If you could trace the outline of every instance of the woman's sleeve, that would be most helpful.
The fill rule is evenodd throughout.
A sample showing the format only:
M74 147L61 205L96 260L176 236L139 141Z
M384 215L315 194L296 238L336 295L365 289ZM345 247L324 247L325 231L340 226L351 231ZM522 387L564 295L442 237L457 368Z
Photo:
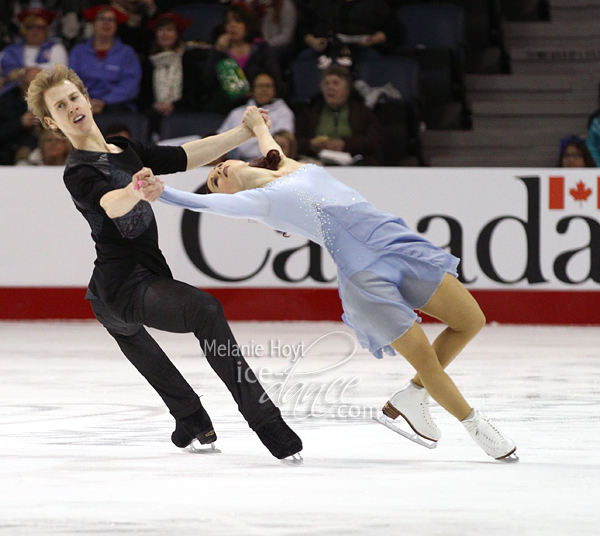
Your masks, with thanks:
M216 214L234 218L248 218L261 219L267 216L269 203L264 191L255 189L238 192L234 194L198 194L182 191L166 186L159 201L189 210Z

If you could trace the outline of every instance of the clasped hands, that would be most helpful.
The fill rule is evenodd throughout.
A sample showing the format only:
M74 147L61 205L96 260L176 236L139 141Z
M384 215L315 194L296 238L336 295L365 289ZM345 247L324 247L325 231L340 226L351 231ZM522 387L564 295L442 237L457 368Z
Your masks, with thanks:
M252 131L255 136L254 129L266 123L267 129L271 129L271 120L268 114L267 110L253 106L248 106L245 111L242 120L242 124Z
M164 182L154 175L150 168L144 167L133 175L132 180L132 185L134 194L138 199L152 202L160 197L164 189Z

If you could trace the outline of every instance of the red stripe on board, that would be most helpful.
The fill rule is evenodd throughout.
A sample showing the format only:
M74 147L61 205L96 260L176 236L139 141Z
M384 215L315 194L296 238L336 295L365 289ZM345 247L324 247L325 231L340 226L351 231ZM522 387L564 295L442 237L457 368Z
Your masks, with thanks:
M549 179L549 209L564 209L564 177L560 177L556 176L554 177L550 176Z
M520 290L473 290L472 293L479 303L488 320L503 323L528 324L583 324L600 325L600 291L542 291ZM227 318L231 320L312 320L340 320L342 310L337 289L235 288L216 288L207 290L222 302ZM0 320L80 319L93 318L89 303L84 299L85 288L9 288L1 287L0 292Z

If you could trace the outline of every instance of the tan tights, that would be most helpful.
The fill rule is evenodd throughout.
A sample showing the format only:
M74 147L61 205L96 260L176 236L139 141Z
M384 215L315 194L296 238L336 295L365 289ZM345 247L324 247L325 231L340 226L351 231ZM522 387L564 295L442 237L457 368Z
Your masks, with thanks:
M465 287L453 276L446 274L440 286L421 311L443 322L447 327L431 344L419 324L415 323L407 332L391 344L416 370L414 382L425 387L430 395L445 409L459 420L465 419L472 410L454 383L444 370L466 345L485 325L485 318L478 304Z

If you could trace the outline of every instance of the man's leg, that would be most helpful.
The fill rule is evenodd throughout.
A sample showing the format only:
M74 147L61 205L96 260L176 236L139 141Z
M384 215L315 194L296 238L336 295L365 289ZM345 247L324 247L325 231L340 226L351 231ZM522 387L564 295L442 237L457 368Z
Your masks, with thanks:
M211 295L185 283L162 277L153 276L147 278L134 289L131 300L132 307L127 314L131 314L133 322L166 331L181 333L192 332L197 337L210 365L229 390L237 404L240 411L252 429L256 431L269 421L280 416L279 410L268 397L244 358L226 319L220 302Z
M115 340L127 358L152 386L163 400L175 419L186 417L193 413L201 408L199 397L156 342L145 329L142 325L128 323L116 318L101 300L91 300L91 306L96 317L104 326Z

